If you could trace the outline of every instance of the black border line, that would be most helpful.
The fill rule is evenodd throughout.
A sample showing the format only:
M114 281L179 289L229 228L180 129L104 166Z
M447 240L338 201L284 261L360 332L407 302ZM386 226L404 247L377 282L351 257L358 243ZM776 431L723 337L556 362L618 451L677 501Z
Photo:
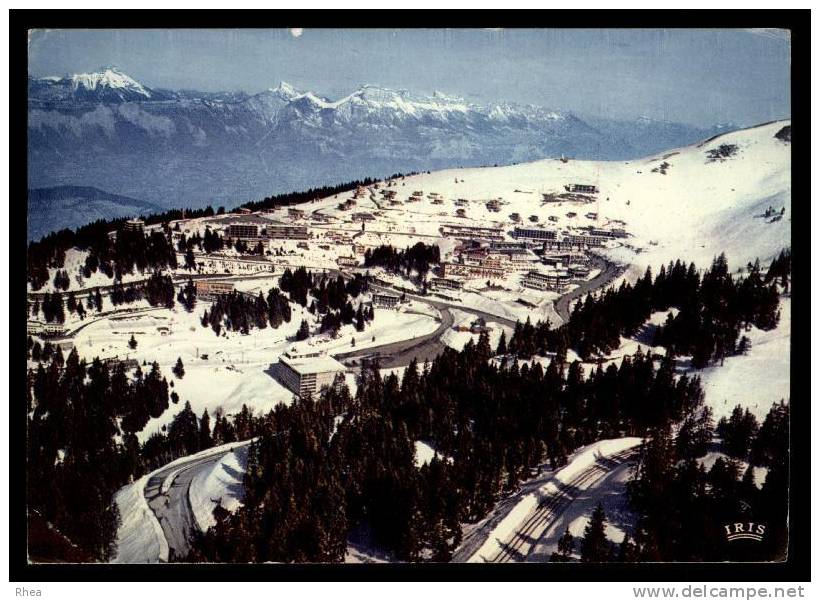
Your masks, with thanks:
M792 152L792 193L801 219L792 222L793 273L792 296L793 323L802 324L792 331L791 376L792 447L790 494L790 532L788 561L780 563L547 564L486 565L482 564L423 564L193 565L27 564L26 553L25 482L25 416L22 353L10 360L10 435L9 472L10 507L9 576L11 582L98 581L411 581L616 581L621 582L810 581L810 202L810 9L793 10L654 10L456 11L282 10L278 11L98 10L10 10L10 169L9 224L26 223L22 200L27 190L27 125L20 116L27 112L27 31L32 28L259 28L298 25L304 27L434 27L689 28L776 27L791 30ZM21 346L26 334L22 319L25 296L15 291L11 301L10 339ZM24 290L25 266L18 260L11 259L11 289ZM23 253L27 243L24 227L9 227L10 249Z

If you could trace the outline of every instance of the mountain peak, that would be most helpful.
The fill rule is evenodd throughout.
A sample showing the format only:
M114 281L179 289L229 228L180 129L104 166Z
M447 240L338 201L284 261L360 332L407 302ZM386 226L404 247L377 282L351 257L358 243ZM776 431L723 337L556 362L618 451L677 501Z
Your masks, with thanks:
M270 88L269 91L273 92L278 93L284 97L293 98L302 95L302 92L298 91L294 86L289 83L285 81L280 81L279 85L274 88Z
M71 82L74 89L82 87L90 91L96 90L99 87L113 89L126 89L148 98L151 98L151 92L136 80L126 74L116 66L106 66L95 72L89 73L74 74L67 78Z

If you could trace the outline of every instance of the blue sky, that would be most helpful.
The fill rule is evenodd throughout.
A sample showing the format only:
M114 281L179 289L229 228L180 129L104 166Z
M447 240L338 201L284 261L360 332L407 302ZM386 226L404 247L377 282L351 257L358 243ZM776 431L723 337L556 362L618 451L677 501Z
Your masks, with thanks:
M148 86L209 91L243 90L252 94L277 85L280 79L331 98L342 97L365 83L426 93L438 90L477 102L496 101L524 102L591 115L619 118L645 116L704 126L730 122L743 126L790 116L789 66L791 49L787 34L779 31L713 30L440 30L302 30L299 35L284 29L276 30L53 30L34 33L29 46L29 70L34 77L93 71L104 65L115 65Z

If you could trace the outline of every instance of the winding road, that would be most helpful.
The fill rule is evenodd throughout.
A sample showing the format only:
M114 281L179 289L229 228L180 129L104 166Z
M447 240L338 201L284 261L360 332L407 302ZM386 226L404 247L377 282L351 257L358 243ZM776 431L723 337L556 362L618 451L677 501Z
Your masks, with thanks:
M438 328L431 333L408 340L404 340L359 350L336 354L336 359L349 367L359 364L363 358L374 359L378 358L381 368L390 368L409 365L414 357L421 363L425 360L432 360L447 347L439 340L445 331L452 327L454 320L452 313L445 307L440 309L441 316Z
M150 508L158 519L169 548L169 561L183 558L188 554L193 537L199 530L190 501L189 490L193 479L201 472L209 469L226 455L251 442L244 441L227 448L185 461L171 464L154 473L148 480L143 492Z
M601 269L601 273L593 279L587 281L583 281L577 288L561 296L555 301L554 306L556 312L564 323L568 322L570 315L570 304L575 300L587 294L605 286L624 273L628 266L617 265L608 261L597 255L591 255L591 261L596 268Z

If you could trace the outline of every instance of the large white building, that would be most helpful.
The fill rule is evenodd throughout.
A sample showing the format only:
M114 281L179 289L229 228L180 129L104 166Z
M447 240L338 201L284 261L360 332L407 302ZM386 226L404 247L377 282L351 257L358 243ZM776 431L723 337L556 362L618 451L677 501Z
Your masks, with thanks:
M279 362L273 365L274 373L284 386L301 397L317 394L322 388L332 386L337 373L345 373L346 367L322 351L313 349L301 349L293 347L279 357Z

